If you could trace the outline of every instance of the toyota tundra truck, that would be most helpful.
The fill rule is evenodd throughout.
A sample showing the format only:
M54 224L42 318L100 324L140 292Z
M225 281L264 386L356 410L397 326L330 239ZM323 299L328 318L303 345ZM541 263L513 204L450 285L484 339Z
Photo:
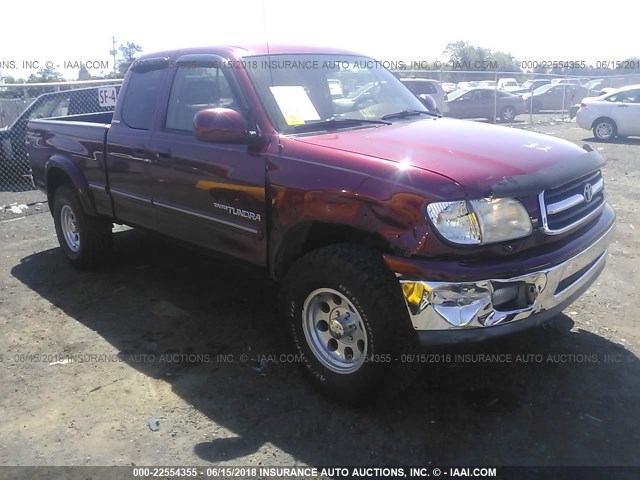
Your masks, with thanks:
M143 56L128 69L114 111L31 121L28 127L28 148L34 182L47 196L61 250L75 268L94 268L108 260L113 223L150 230L211 252L237 258L266 269L280 287L280 315L305 372L320 390L338 400L358 404L407 385L415 374L414 353L433 345L478 340L523 330L553 318L588 289L604 268L616 216L606 200L600 153L559 139L516 129L442 117L430 112L398 79L374 59L339 50L270 45L253 47L231 46L177 50Z

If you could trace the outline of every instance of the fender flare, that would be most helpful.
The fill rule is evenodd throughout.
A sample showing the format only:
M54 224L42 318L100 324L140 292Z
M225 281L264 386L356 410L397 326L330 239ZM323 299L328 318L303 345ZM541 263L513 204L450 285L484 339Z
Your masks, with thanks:
M63 155L55 154L49 158L45 164L45 183L47 187L47 195L51 204L53 191L52 193L49 187L51 174L57 170L65 174L71 181L77 193L84 211L91 216L96 216L97 214L93 200L89 190L89 185L80 168L69 158Z

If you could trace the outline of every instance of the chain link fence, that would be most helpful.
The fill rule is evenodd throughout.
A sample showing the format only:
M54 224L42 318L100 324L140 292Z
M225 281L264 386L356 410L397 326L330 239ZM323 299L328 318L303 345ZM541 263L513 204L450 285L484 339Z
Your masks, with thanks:
M435 96L439 107L446 116L507 123L534 123L550 116L569 121L574 115L582 98L600 95L607 90L640 83L640 74L634 73L623 75L593 77L497 71L401 70L394 72L417 96L427 94ZM115 100L106 92L113 92L112 85L119 89L120 80L87 81L10 85L0 83L0 192L18 192L33 189L29 173L30 169L25 142L25 137L28 121L33 119L73 115L114 110Z
M37 83L14 85L0 84L0 192L21 192L33 189L30 176L30 167L26 146L26 135L27 125L30 120L43 118L58 117L113 110L115 105L114 85L117 93L121 80L45 83Z
M398 70L393 72L399 78L416 94L445 95L443 115L459 118L486 120L494 123L501 122L526 122L533 123L544 115L547 119L551 115L564 120L572 120L582 99L588 97L595 97L624 86L640 84L640 73L631 73L623 75L599 76L586 76L515 72L511 71L409 70Z

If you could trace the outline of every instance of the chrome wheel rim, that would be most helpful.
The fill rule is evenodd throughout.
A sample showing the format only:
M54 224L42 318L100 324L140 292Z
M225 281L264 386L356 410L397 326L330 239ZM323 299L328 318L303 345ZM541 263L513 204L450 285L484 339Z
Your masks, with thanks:
M513 109L508 108L504 110L503 115L503 120L507 121L511 121L515 117L515 113Z
M367 334L360 314L349 299L338 291L327 288L321 288L310 293L304 302L302 314L302 324L305 337L311 351L317 360L325 367L334 372L342 374L349 374L358 370L365 361L368 345Z
M612 127L609 123L605 122L601 123L599 123L596 127L596 133L598 137L599 138L603 139L607 139L611 137L613 132L613 128Z
M75 215L70 206L64 205L61 210L60 217L61 228L65 242L71 251L76 252L80 249L80 236L79 225Z

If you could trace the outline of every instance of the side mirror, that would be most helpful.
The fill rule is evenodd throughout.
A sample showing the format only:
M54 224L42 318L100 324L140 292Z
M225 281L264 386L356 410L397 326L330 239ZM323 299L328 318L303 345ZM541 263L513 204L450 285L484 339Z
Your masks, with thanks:
M437 105L435 101L431 95L427 94L420 94L418 97L421 102L429 112L438 114L440 113L437 107Z
M241 114L234 110L225 108L213 108L201 110L195 114L194 121L194 133L196 138L202 141L218 143L250 143L252 135L247 128L246 121Z

